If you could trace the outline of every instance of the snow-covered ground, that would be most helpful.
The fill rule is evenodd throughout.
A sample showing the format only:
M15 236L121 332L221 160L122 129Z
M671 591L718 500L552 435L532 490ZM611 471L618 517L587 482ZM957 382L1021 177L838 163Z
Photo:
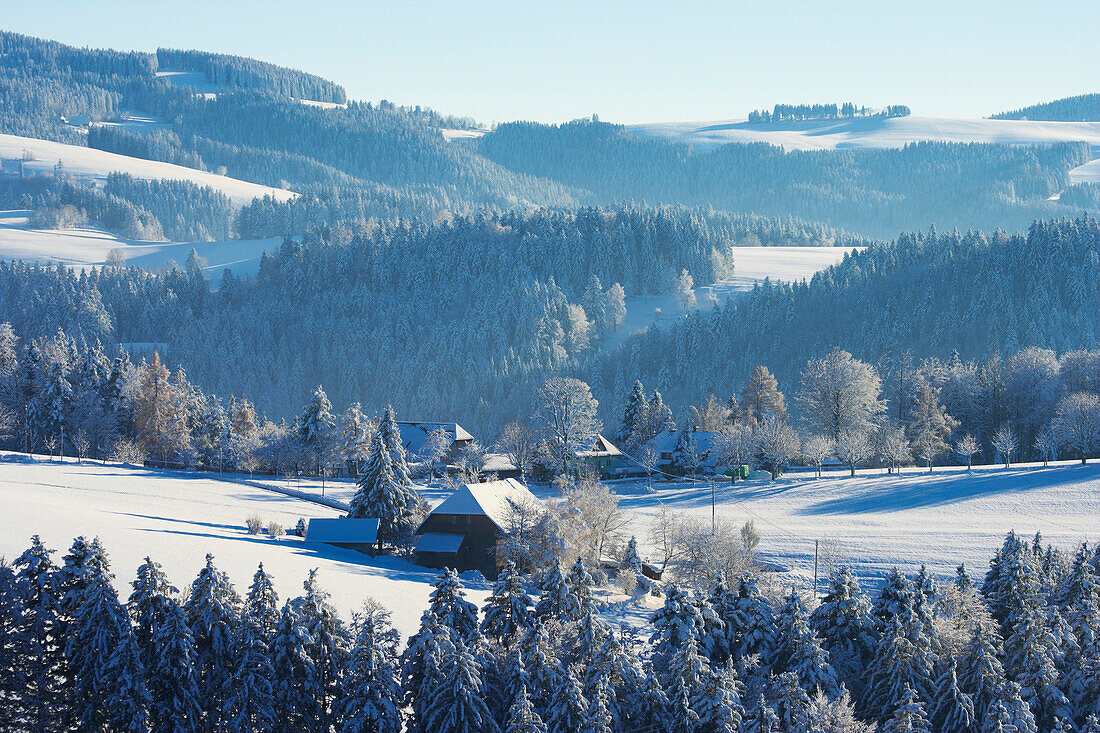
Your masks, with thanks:
M808 150L843 148L897 148L916 141L973 142L1015 144L1032 144L1065 141L1087 141L1094 149L1100 149L1100 122L1065 122L917 117L895 118L874 117L836 120L818 120L767 125L752 125L744 120L707 122L651 123L631 125L627 128L638 137L658 137L688 143L700 150L734 142L765 142L791 149Z
M29 211L0 211L0 259L33 262L57 262L76 267L103 265L110 251L117 248L122 250L128 264L154 272L162 270L170 259L182 266L193 248L206 260L203 273L215 283L225 268L230 267L236 275L252 275L257 274L262 253L278 251L282 240L278 238L208 242L146 242L120 239L112 233L91 227L60 230L29 229L28 223Z
M156 76L164 79L174 86L189 88L197 95L201 95L208 98L214 97L225 89L208 81L204 73L201 72L163 68L156 71Z
M847 469L830 469L818 480L808 471L795 471L776 481L760 480L715 483L716 518L739 526L751 518L763 536L759 550L765 559L787 569L790 582L807 587L813 579L814 539L822 541L825 549L838 545L865 584L873 588L893 565L912 573L924 562L939 576L952 576L958 563L965 563L974 577L983 576L988 562L1010 528L1031 537L1038 529L1047 540L1068 550L1083 541L1100 542L1100 464L1081 465L1068 461L1044 467L1040 464L977 467L969 474L965 468L937 467L934 472L912 467L891 475L880 469L858 471L855 478L849 478ZM662 505L710 523L712 490L706 480L654 481L652 493L644 479L610 482L632 519L630 531L637 536L643 555L654 552L647 538ZM327 481L325 496L348 502L356 489L352 481ZM320 485L315 481L273 481L277 485L320 495ZM432 487L424 495L432 504L446 496L440 487ZM555 493L547 485L532 484L532 492L545 499Z
M144 555L160 561L177 587L186 587L210 551L239 588L246 587L258 561L274 574L281 597L296 594L309 569L316 567L341 612L347 617L369 595L392 609L397 627L406 635L415 631L435 574L394 558L373 559L351 551L315 547L289 536L278 540L246 534L243 523L252 513L292 528L299 518L337 516L334 509L253 486L221 480L212 475L150 470L127 466L26 459L20 454L0 454L0 555L12 561L36 532L61 554L75 535L99 536L111 554L119 588L123 591ZM794 473L777 481L759 480L714 485L717 519L737 526L752 518L763 536L759 549L763 558L787 570L782 582L808 590L813 575L815 539L828 551L838 546L869 589L894 565L911 574L925 561L936 575L948 578L961 561L979 578L1009 528L1029 536L1040 529L1048 541L1068 549L1081 542L1100 540L1100 463L1082 466L1068 462L1050 466L977 467L971 474L960 468L943 468L931 473L911 467L898 476L868 469L849 479L842 469L815 480L809 473ZM711 513L711 488L705 481L655 482L651 492L643 479L612 482L632 520L629 531L638 537L643 555L654 553L647 537L662 504L709 524ZM257 482L320 496L319 482L256 478ZM356 488L350 480L326 481L325 497L348 501ZM465 575L471 600L482 604L489 586ZM423 492L432 505L442 500L447 492L437 485ZM608 615L629 619L645 614L617 606ZM535 494L548 498L554 491L544 484L531 486Z
M23 163L27 172L52 172L59 160L65 172L77 178L103 183L110 172L128 173L136 178L148 180L164 179L189 181L201 186L209 186L227 195L237 207L248 204L255 198L270 195L277 200L284 201L296 196L294 192L253 183L173 164L136 158L84 147L0 133L0 159L21 159L25 151L34 158Z
M483 136L490 131L484 128L466 129L441 128L440 132L446 140L469 139L475 139Z
M320 580L347 621L369 595L394 611L394 623L404 636L415 632L436 573L394 558L372 559L354 551L306 544L291 535L277 540L248 534L243 524L252 513L291 529L300 517L335 517L337 511L260 489L203 476L147 470L127 466L49 462L45 458L32 462L17 454L0 454L0 555L12 562L29 543L30 535L38 533L47 545L58 550L53 559L58 563L76 535L98 536L109 551L118 589L126 595L137 568L146 554L162 564L172 583L183 590L203 565L206 552L214 553L216 566L227 572L239 591L245 591L259 562L272 574L281 599L298 595L310 569L318 567ZM488 590L484 583L468 589L471 600L481 605Z
M840 262L846 253L859 248L819 247L781 247L748 246L736 248L734 256L734 275L710 285L695 288L697 311L712 308L715 301L709 297L712 292L720 304L733 294L749 291L755 285L769 278L773 281L794 282L811 279L814 274ZM678 319L687 315L674 294L632 296L628 295L626 301L627 313L621 327L605 339L604 348L613 349L633 334L644 330L655 323Z

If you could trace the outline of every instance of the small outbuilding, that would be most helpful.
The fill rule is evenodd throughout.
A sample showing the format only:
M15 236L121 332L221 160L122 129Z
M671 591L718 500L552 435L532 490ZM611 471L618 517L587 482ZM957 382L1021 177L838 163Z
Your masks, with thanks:
M495 550L498 539L508 532L513 512L516 508L542 507L541 502L522 484L514 479L504 479L490 482L466 484L457 489L429 514L417 530L418 539L415 548L416 561L423 566L437 568L449 567L461 572L477 569L488 578L495 578L497 573Z
M321 543L343 548L355 550L373 556L376 548L379 524L379 519L354 519L342 518L314 518L309 520L304 541L308 543Z

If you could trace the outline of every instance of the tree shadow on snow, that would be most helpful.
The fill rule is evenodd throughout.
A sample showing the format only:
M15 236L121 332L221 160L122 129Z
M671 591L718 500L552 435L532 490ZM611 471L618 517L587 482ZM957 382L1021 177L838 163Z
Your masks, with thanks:
M890 477L877 481L872 477L860 482L861 490L849 496L819 502L800 509L797 513L805 515L826 515L888 512L945 505L979 498L1008 495L1051 488L1067 483L1100 479L1100 466L1074 466L1065 467L995 470L984 470L973 473L919 475L913 474Z

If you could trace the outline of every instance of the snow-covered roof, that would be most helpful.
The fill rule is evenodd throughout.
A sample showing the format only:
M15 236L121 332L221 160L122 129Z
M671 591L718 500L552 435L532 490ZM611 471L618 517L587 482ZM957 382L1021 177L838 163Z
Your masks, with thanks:
M506 530L513 506L541 505L538 499L525 486L515 479L504 479L485 483L466 484L457 489L438 506L433 509L430 514L487 516L499 529Z
M489 453L484 456L484 461L482 465L482 472L486 474L513 471L519 470L505 454L497 453Z
M603 457L611 457L623 455L621 451L609 441L601 435L596 435L588 445L574 452L574 455L578 458Z
M418 539L415 548L416 552L456 553L460 548L462 543L465 539L465 534L427 532L421 535Z
M305 538L305 542L338 543L360 543L367 544L376 542L379 524L379 519L318 518L311 518L308 524Z
M403 446L408 454L415 457L424 445L431 433L442 430L451 438L452 444L456 442L468 442L474 439L470 433L456 423L422 422L398 422L397 425L400 433Z
M674 450L680 435L680 431L676 430L666 431L661 432L650 441L656 450L661 453L670 452ZM718 433L709 431L693 431L692 435L700 452L706 453L711 450Z

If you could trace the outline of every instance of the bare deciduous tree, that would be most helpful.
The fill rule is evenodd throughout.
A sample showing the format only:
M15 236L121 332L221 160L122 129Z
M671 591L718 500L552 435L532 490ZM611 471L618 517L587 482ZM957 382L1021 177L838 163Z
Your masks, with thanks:
M757 436L751 428L744 424L740 423L732 425L727 425L716 437L712 445L712 450L716 452L716 465L730 470L732 475L731 482L736 482L738 472L745 466L751 467L758 450Z
M514 420L506 424L497 443L497 449L507 457L520 473L521 481L526 482L526 476L537 456L538 452L537 443L530 431L523 423Z
M815 467L816 475L819 479L821 476L821 469L824 462L834 451L834 445L830 439L820 435L812 435L803 442L802 451L803 459L810 465Z
M1048 465L1050 460L1056 460L1060 444L1060 439L1058 433L1051 427L1049 426L1040 430L1036 436L1034 447L1036 451L1043 461L1044 466Z
M646 443L637 452L635 456L635 460L638 465L645 470L647 478L647 486L652 492L652 474L659 461L659 453L656 448L652 443Z
M810 426L839 444L842 433L869 433L874 427L879 415L885 411L886 405L880 398L882 381L874 367L856 359L848 352L835 348L823 358L810 360L801 376L801 388L798 399L804 421Z
M597 417L598 403L592 396L589 386L584 382L574 378L554 377L547 380L538 391L536 417L552 455L559 469L564 470L569 464L573 452L586 446L601 429L602 424Z
M1018 446L1018 439L1016 434L1009 425L1005 425L998 429L992 437L991 442L996 454L1001 457L1006 468L1010 467L1012 455L1016 450Z
M836 445L836 451L838 458L850 468L850 476L854 477L856 468L863 463L873 455L873 446L868 434L864 431L855 429L842 431Z
M1082 464L1086 463L1088 455L1094 451L1100 443L1100 397L1092 394L1080 392L1065 397L1058 405L1052 424L1063 445L1079 452Z
M972 470L973 457L981 452L981 445L972 435L968 434L959 440L954 449L957 454L965 458L967 462L968 471Z
M767 415L761 423L756 435L756 441L762 462L769 470L773 479L777 478L790 459L796 455L801 446L797 434L784 420L774 415Z
M651 527L650 534L650 543L656 550L660 559L662 571L668 568L669 563L676 559L678 555L683 534L684 518L682 514L662 504L659 512Z

